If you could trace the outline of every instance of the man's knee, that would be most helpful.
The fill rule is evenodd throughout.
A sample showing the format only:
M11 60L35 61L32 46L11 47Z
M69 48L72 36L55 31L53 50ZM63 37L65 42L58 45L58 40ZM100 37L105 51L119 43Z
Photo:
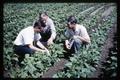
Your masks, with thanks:
M81 40L76 38L75 40L74 38L74 43L82 44L81 43L83 42Z
M28 52L28 54L33 54L35 51L36 50L30 49L26 52Z

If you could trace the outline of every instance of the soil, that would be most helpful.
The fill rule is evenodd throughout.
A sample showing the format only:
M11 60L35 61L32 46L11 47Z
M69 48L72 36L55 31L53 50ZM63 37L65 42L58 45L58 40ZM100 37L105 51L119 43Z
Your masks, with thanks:
M63 58L64 59L62 59L58 62L56 62L54 66L49 68L49 69L47 72L46 71L42 77L43 78L50 78L56 73L64 69L65 65L68 61L69 60L67 60Z

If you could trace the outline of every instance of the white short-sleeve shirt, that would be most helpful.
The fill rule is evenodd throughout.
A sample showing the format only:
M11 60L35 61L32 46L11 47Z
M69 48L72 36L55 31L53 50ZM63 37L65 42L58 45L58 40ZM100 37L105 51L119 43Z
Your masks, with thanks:
M41 38L40 34L34 32L34 30L33 26L30 26L26 28L20 31L20 32L16 38L14 42L15 45L23 45L32 44L34 40L39 40Z

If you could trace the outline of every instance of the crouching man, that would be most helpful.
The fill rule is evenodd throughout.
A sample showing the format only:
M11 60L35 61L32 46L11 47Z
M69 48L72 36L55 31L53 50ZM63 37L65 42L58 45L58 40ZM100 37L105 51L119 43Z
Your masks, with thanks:
M79 51L82 44L85 43L90 43L90 38L85 27L82 25L77 24L77 19L73 16L69 16L68 20L67 21L67 28L65 32L65 36L69 39L67 40L65 40L65 46L68 50L69 51L71 52L69 53L81 53Z
M25 28L22 30L20 32L16 38L14 42L14 51L18 56L19 54L19 59L18 57L20 63L24 58L26 53L27 54L32 54L37 51L42 52L46 52L49 56L49 52L47 48L42 45L40 41L39 41L41 37L39 33L40 31L41 33L41 27L42 27L40 22L35 22L33 26L28 26L30 27ZM39 47L34 46L33 43L35 41L37 41L37 46Z
M43 29L40 33L41 37L40 42L41 42L46 46L48 46L54 43L52 42L55 40L56 36L56 31L55 26L53 21L48 15L46 12L41 12L43 13L39 13L39 17L38 21L46 25L42 25L46 27L43 27Z

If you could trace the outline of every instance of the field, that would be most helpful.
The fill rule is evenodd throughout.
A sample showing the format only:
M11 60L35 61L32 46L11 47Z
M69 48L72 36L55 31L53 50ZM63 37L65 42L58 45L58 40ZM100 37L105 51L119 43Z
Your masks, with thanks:
M3 49L4 47L3 57L4 73L4 77L17 78L40 78L44 77L57 78L71 78L69 77L78 78L89 78L98 77L96 78L103 77L116 77L117 75L117 43L116 39L117 15L117 11L116 4L114 3L11 3L12 4L8 3L4 4L3 12L4 18L3 16L4 21L3 28L4 39L4 44ZM48 47L49 50L51 54L51 56L47 56L46 54L34 54L30 56L25 56L25 58L23 62L22 63L22 67L18 66L13 60L15 56L13 52L13 42L15 39L20 30L28 26L33 25L33 22L37 19L39 12L43 12L41 11L47 11L48 15L53 19L57 32L57 36L55 42L55 44ZM70 15L74 15L77 19L79 24L83 24L86 28L90 36L91 40L91 44L82 47L79 55L75 55L69 56L66 52L63 47L63 43L65 39L64 32L66 28L66 20Z

